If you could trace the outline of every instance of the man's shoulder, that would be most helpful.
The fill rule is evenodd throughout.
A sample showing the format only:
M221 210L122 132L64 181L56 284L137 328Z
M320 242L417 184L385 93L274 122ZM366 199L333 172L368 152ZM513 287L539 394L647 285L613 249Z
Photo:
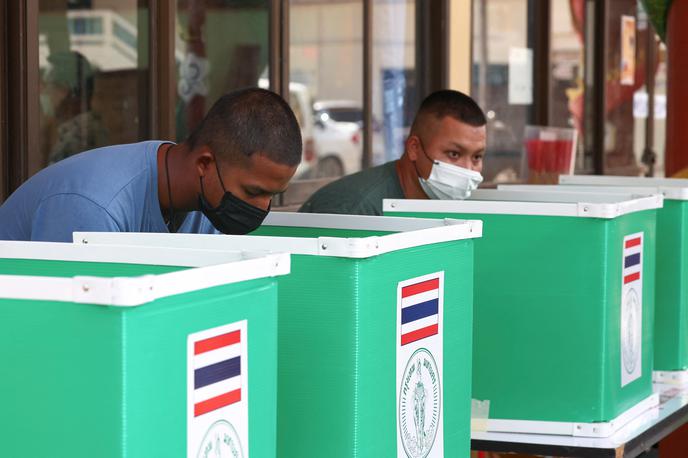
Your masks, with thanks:
M399 179L396 170L396 162L390 162L343 177L331 183L324 187L318 192L336 194L345 193L349 195L353 195L364 196L378 189L392 188L399 187Z
M346 176L323 187L311 196L300 210L304 212L325 213L376 214L380 214L382 198L401 198L403 195L396 170L396 162L390 162L385 164Z
M145 162L146 153L151 153L156 150L163 142L159 141L145 141L143 142L105 146L89 150L69 157L56 164L67 168L76 166L81 167L87 165L95 165L104 163L108 165L116 164L123 168L130 166L137 166L137 164L129 164L133 160L137 162L141 161Z
M144 142L140 143L117 145L94 149L65 159L44 170L44 175L39 180L43 181L48 195L52 193L71 193L81 195L101 205L105 206L126 187L132 185L138 180L146 181L150 175L151 155L157 147L155 142Z
M142 230L145 211L151 211L150 199L157 198L157 184L155 180L157 171L156 154L158 142L145 142L140 144L119 145L92 150L63 160L40 171L19 187L2 205L1 217L9 216L15 221L11 233L3 234L8 238L31 239L36 222L40 226L45 226L45 236L57 233L56 227L61 226L66 230L72 228L106 230L118 228L122 230Z

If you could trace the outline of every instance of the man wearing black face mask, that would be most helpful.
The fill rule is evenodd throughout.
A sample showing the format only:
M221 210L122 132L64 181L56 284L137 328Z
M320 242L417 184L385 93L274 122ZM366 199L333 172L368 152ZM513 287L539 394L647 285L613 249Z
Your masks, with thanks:
M24 183L0 208L0 240L36 240L70 242L74 231L215 233L242 234L250 232L260 225L269 210L272 197L286 188L301 159L302 143L298 123L288 104L276 94L260 89L247 89L224 95L215 103L201 123L185 142L178 144L155 141L101 148L73 156L43 170Z

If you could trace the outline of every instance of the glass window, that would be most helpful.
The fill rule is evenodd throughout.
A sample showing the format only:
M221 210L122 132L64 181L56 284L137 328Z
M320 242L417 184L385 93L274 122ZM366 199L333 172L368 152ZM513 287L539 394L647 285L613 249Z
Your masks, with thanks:
M639 76L642 78L642 84L633 92L633 148L636 162L640 165L644 174L651 172L653 176L664 176L664 148L666 128L666 48L657 37L642 4L638 2L637 31L638 64L644 65ZM646 74L654 74L654 100L650 100L651 91L646 80ZM651 102L654 102L654 113L649 112ZM648 131L648 122L652 122L652 129ZM645 59L646 55L652 55L653 59Z
M637 0L607 0L607 8L606 26L607 32L607 45L605 111L604 154L604 164L605 174L620 175L640 175L646 171L639 161L640 154L636 155L634 143L644 144L644 127L640 125L637 139L633 111L634 94L645 84L647 62L644 44L648 28L639 29L637 18Z
M230 91L245 87L254 86L268 87L269 0L177 0L175 54L177 72L176 137L178 141L183 141L202 119L215 100Z
M550 41L551 45L550 64L550 83L549 124L555 127L573 127L582 120L582 111L579 115L571 106L582 100L584 88L583 73L584 56L583 40L584 2L572 3L568 0L552 0L551 11L551 26ZM574 121L574 111L577 115Z
M146 56L139 56L139 49L146 49L149 44L140 42L138 36L148 36L140 30L146 26L147 2L138 0L111 0L71 1L39 0L39 7L40 134L40 151L29 153L30 173L34 173L42 167L83 151L110 144L134 142L147 137L146 122L148 107L140 82L141 76L147 74ZM116 33L117 29L126 31L126 36Z
M68 25L70 34L75 35L95 35L103 33L103 21L101 17L68 17Z
M665 44L659 42L658 47L658 59L655 76L654 95L654 108L653 151L657 154L654 171L654 176L665 176L666 138L667 102L667 64L668 52ZM657 36L655 41L660 42Z
M416 2L412 0L374 0L373 5L372 86L373 128L372 137L372 164L376 165L398 159L404 152L404 145L418 106L417 76L415 67L416 59Z
M291 0L290 5L290 97L294 110L302 113L301 123L304 145L304 157L295 177L304 179L334 177L352 173L360 170L363 145L361 131L362 127L363 61L363 2L359 0L346 0L334 2L323 0ZM350 116L338 114L348 112Z
M576 146L577 170L582 171L584 164L584 144L582 140L582 132L584 109L584 36L585 4L584 0L552 0L551 7L550 51L549 110L549 125L558 128L575 128L579 137Z
M475 0L473 4L473 61L471 94L486 113L488 121L487 128L487 151L483 172L486 181L512 181L521 177L524 132L533 102L533 50L528 47L527 27L528 23L528 0Z
M320 107L320 109L314 113L317 119L323 122L330 120L335 122L339 122L362 123L363 119L363 110L359 107L328 107L330 108Z
M137 39L136 30L131 28L130 24L123 21L113 21L113 36L124 44L130 49L134 49L136 47Z

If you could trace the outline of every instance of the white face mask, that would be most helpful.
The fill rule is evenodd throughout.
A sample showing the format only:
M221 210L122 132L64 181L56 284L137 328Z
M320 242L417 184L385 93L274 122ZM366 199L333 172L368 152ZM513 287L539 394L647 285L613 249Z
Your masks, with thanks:
M430 175L427 179L419 177L420 184L424 191L431 199L446 200L462 200L467 199L483 180L482 175L478 172L450 164L434 160Z

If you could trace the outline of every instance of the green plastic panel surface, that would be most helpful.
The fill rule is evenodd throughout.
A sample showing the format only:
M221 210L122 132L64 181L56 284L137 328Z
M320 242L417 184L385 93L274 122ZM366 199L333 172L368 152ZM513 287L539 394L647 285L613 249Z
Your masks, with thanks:
M393 455L396 448L396 354L397 286L400 281L439 271L445 271L444 346L444 444L446 456L468 456L470 444L470 394L472 299L472 239L411 248L366 259L353 259L316 256L292 255L292 275L280 279L279 344L279 430L278 441L279 457L376 457Z
M386 213L393 216L482 219L484 223L483 237L475 242L475 293L473 359L473 398L490 401L490 418L574 422L600 422L609 421L652 394L651 378L653 354L656 210L628 214L611 220L569 217L447 213ZM638 232L644 232L642 370L641 377L621 388L621 369L620 316L623 237Z
M657 283L656 306L655 348L655 370L663 371L688 370L688 201L664 200L664 208L658 210L657 225Z
M15 457L29 455L62 458L178 457L186 454L187 336L199 331L242 320L248 321L249 379L249 447L251 456L266 457L276 455L277 337L277 283L275 278L263 278L170 296L141 306L128 308L61 302L0 299L0 354L4 369L0 380L2 456ZM61 276L97 274L103 276L154 274L176 269L166 267L22 260L16 264L16 273ZM13 273L12 260L2 260L0 274Z

